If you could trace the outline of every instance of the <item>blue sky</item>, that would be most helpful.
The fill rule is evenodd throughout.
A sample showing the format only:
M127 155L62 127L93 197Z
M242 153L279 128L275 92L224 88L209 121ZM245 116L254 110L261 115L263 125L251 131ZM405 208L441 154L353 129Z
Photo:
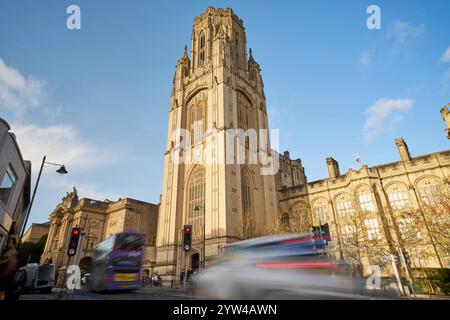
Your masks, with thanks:
M18 138L24 157L32 160L36 172L45 153L51 162L66 163L69 175L58 176L51 166L45 169L29 222L44 222L65 193L76 185L81 196L115 200L119 197L129 197L157 203L161 192L163 156L166 141L170 91L176 60L181 57L184 45L189 45L193 19L209 6L231 7L245 23L248 44L262 69L271 127L280 129L280 151L288 149L293 158L301 157L309 181L327 177L325 158L332 155L340 164L342 173L356 167L355 152L359 151L364 164L374 165L398 160L394 138L405 137L413 156L449 149L439 109L450 102L450 2L446 1L188 1L55 1L1 1L0 9L0 115L10 123ZM371 3L381 7L381 31L366 28L367 8ZM81 30L68 30L66 8L73 3L81 7Z

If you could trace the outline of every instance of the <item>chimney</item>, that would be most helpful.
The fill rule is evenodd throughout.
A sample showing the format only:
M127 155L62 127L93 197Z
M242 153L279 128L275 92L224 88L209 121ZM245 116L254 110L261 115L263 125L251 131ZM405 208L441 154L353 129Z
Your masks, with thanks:
M411 158L408 147L406 143L403 138L396 138L395 141L400 157L401 161L407 162L411 160Z
M290 159L290 156L289 151L284 151L284 156L286 159Z
M329 175L330 178L335 178L339 176L340 175L338 162L334 159L331 157L326 158L326 159Z
M444 106L440 111L447 128L445 130L447 134L447 138L450 139L450 112L447 107L448 106ZM450 103L447 105L450 106Z

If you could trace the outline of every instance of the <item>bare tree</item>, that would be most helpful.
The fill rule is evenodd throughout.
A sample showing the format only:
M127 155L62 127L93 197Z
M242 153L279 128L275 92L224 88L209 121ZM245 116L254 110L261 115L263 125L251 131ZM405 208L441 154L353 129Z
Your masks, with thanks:
M271 233L276 234L286 233L293 232L310 232L312 229L312 223L310 214L307 212L293 211L289 214L283 213L278 220L273 223L270 229Z
M443 193L434 198L436 199L434 203L431 203L424 206L424 216L427 221L430 232L436 245L442 250L448 252L450 247L450 198L447 193Z
M349 214L341 220L342 238L342 244L344 248L345 256L350 259L353 264L360 268L364 265L364 259L368 259L370 264L375 264L381 267L385 267L388 263L385 258L389 251L387 245L386 239L384 239L382 235L384 234L382 225L373 212L367 211L361 211ZM363 273L361 269L359 271Z
M420 258L427 258L432 257L440 259L431 248L435 245L435 249L448 256L450 248L450 238L449 234L450 226L450 198L445 186L435 188L422 199L424 203L421 208L406 208L393 210L393 217L400 233L398 240L400 246L413 251Z
M258 237L264 235L264 230L261 219L260 219L252 212L248 212L241 215L233 221L233 228L235 237L242 240L247 239Z

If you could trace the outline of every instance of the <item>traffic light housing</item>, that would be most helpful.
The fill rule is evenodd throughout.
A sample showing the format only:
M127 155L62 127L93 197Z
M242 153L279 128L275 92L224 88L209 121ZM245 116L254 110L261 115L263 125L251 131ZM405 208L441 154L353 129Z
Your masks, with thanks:
M326 223L319 226L313 226L312 231L313 232L315 237L325 236L328 237L330 236L330 232L328 223Z
M186 252L191 250L192 244L192 225L184 225L183 228L183 250L186 251Z
M71 235L69 241L67 252L67 254L68 256L72 256L76 254L80 236L81 232L80 228L78 227L73 227L71 231Z
M314 226L312 227L312 231L314 235L314 237L318 238L319 237L323 237L322 240L323 240L323 244L328 245L328 242L331 241L330 234L329 226L328 223L326 223L319 226Z
M326 224L321 225L322 235L328 237L330 237L330 232L328 223L324 223Z

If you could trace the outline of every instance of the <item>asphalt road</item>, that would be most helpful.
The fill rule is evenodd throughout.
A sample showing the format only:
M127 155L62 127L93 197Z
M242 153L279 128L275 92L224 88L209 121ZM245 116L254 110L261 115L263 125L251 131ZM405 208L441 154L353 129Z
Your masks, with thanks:
M24 294L20 296L19 300L195 300L197 299L190 290L176 289L161 289L146 288L129 292L117 292L97 293L82 289L83 290L76 290L70 295L64 294L60 297L58 289L54 289L51 294L36 293L28 294Z

